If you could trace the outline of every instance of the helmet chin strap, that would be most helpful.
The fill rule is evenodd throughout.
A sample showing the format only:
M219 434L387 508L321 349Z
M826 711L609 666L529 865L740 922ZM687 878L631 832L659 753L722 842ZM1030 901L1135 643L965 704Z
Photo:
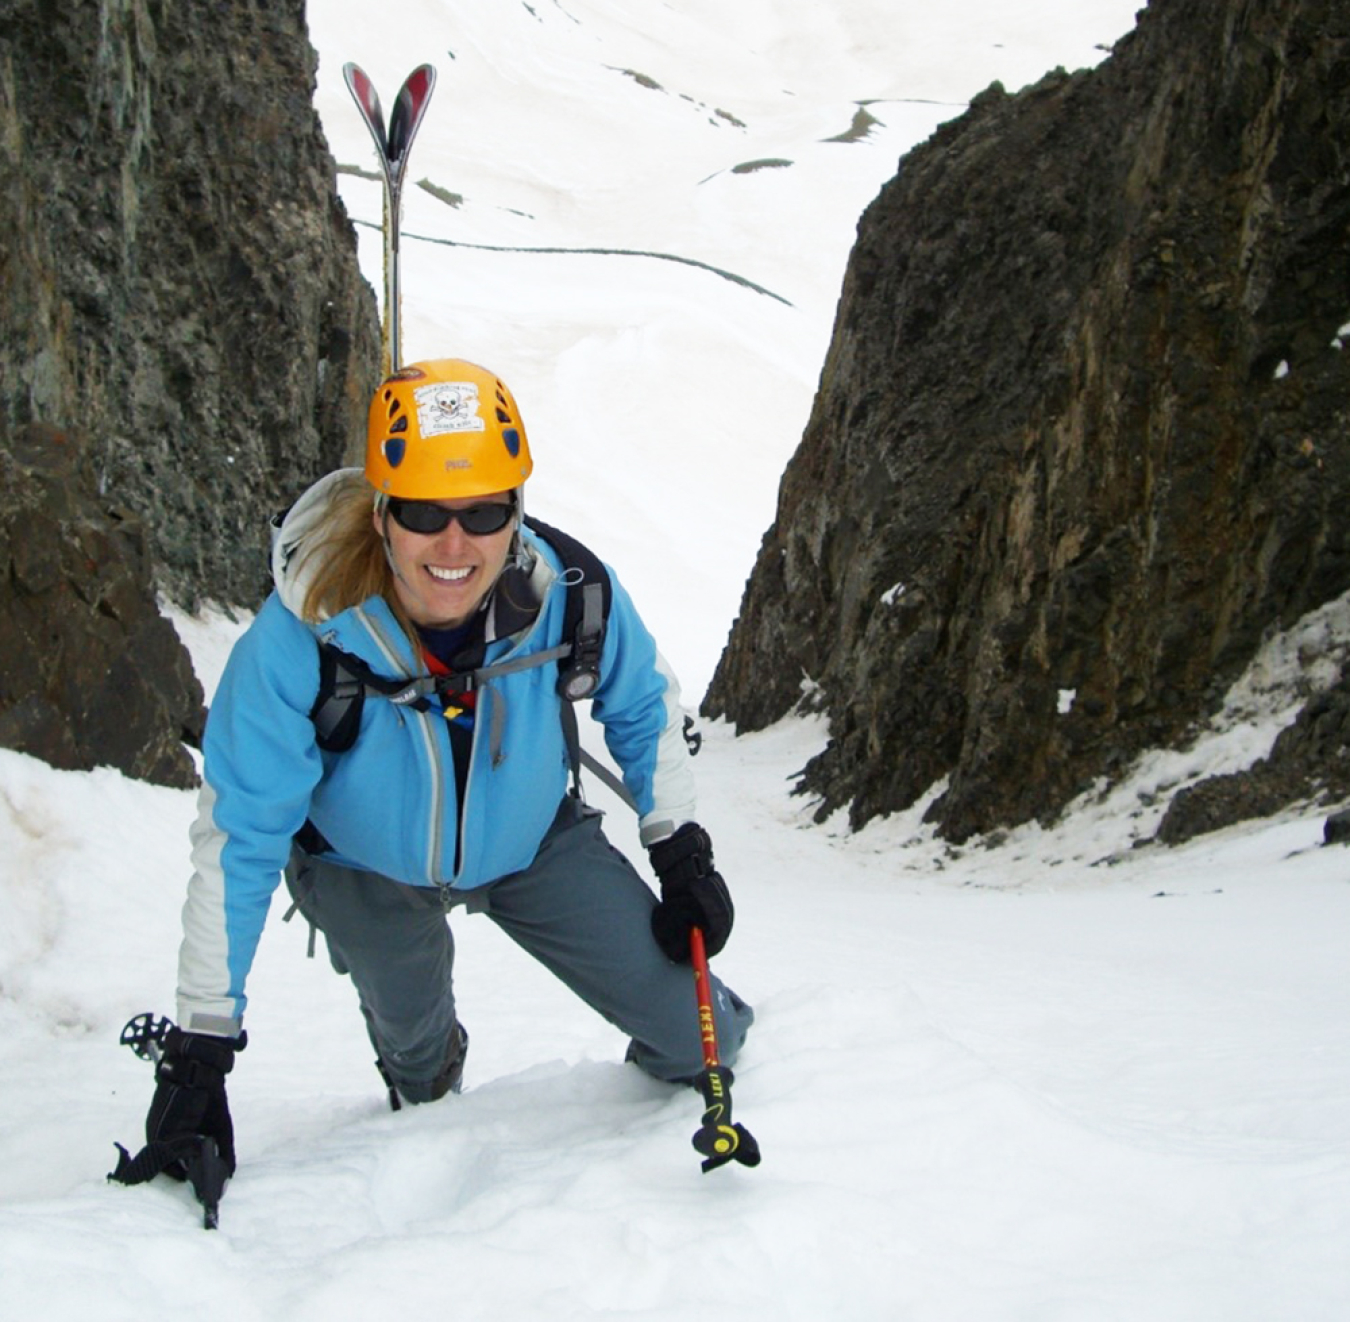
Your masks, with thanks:
M521 534L521 529L524 523L523 486L516 488L514 492L515 516L515 526L513 530L511 546L505 567L510 567L528 573L533 564L533 555L527 554Z
M388 496L383 492L376 492L374 508L380 519L381 535L382 543L387 563L395 579L410 587L396 564L392 551L388 529L390 514Z

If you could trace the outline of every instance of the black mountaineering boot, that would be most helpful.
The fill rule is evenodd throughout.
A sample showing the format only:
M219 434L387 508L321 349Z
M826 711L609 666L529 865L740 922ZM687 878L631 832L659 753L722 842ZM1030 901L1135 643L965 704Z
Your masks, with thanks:
M374 1062L375 1066L386 1086L391 1111L400 1111L402 1104L401 1100L392 1077L382 1059L378 1055Z
M468 1035L463 1025L457 1022L446 1064L440 1074L433 1080L431 1096L432 1100L438 1100L448 1093L459 1094L461 1090L463 1073L468 1044Z
M461 1090L463 1073L468 1044L468 1035L462 1024L457 1022L442 1071L430 1082L430 1094L426 1098L406 1099L401 1095L393 1078L384 1061L378 1055L374 1063L386 1086L391 1110L396 1111L402 1109L403 1100L411 1100L414 1105L422 1101L432 1101L441 1099L448 1093L458 1094Z

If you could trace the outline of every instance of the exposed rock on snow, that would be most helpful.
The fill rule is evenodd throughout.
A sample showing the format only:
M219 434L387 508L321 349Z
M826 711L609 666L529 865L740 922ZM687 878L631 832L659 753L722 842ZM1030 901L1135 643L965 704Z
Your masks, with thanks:
M927 816L950 840L1053 814L1101 777L1115 777L1141 750L1180 742L1212 711L1265 636L1350 587L1350 453L1345 444L1350 362L1335 348L1350 268L1350 25L1336 0L1234 0L1214 6L1155 0L1109 59L1091 73L1056 73L1014 97L995 84L909 156L860 224L816 401L704 709L753 731L796 707L803 672L818 680L832 727L829 747L807 767L802 789L820 797L820 817L848 805L853 826L907 807L948 777ZM1250 792L1266 804L1306 782L1321 743L1290 740L1287 755L1304 770ZM879 606L895 582L908 585L904 598Z

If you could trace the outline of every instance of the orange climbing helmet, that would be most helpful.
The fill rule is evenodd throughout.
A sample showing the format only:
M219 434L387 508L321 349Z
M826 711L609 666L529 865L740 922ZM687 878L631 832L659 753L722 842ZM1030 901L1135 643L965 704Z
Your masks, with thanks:
M525 430L510 391L494 373L462 359L443 359L410 364L395 372L376 389L369 408L365 476L381 495L418 500L450 499L486 495L518 488L532 472L532 461Z

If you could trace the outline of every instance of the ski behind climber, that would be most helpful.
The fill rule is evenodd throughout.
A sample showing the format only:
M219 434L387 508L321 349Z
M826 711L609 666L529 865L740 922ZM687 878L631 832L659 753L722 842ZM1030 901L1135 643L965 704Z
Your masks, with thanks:
M628 1037L627 1059L661 1081L691 1082L704 1065L688 966L690 927L702 928L709 953L720 951L732 929L733 907L706 832L695 822L695 795L676 682L619 581L573 540L526 523L521 496L533 458L513 396L493 372L450 358L405 366L379 386L370 405L365 469L340 469L317 482L285 515L273 537L274 590L232 652L210 711L179 963L177 1027L160 1020L155 1091L135 1183L160 1169L198 1181L181 1154L210 1139L231 1174L237 1160L224 1082L244 1044L245 984L275 888L283 874L297 909L324 936L334 970L351 977L391 1105L426 1103L459 1091L469 1041L454 1000L451 912L483 913ZM602 833L600 816L576 792L577 739L570 697L587 696L631 797L660 887L659 899ZM754 1018L751 1008L714 979L716 1034L729 1064ZM574 607L578 581L603 578L605 604Z

